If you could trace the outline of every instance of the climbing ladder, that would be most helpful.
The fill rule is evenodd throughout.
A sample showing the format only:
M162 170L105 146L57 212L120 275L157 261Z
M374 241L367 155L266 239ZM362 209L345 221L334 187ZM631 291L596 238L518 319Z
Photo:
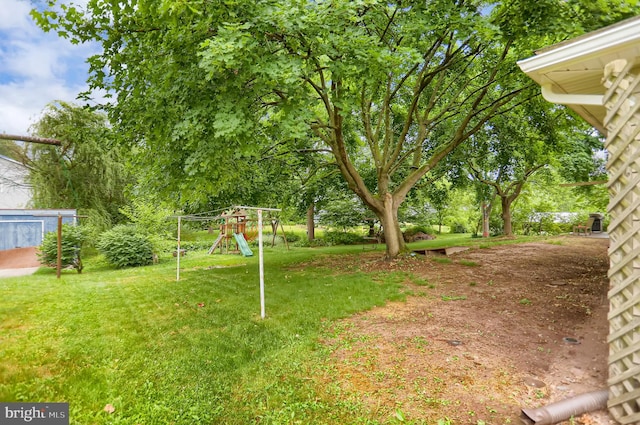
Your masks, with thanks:
M222 233L220 233L209 250L208 253L210 255L214 252L217 247L224 237L225 235Z

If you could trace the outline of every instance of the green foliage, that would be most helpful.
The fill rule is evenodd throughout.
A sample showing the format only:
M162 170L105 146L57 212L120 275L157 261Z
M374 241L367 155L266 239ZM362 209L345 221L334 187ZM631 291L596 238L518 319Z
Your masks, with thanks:
M34 208L74 208L84 215L90 211L92 216L101 216L100 221L107 221L109 227L120 220L119 209L125 202L125 188L133 180L125 167L125 158L122 150L114 144L115 135L108 125L106 116L87 109L63 102L48 105L39 121L31 129L38 136L55 138L62 141L62 147L30 144L26 147L21 160L30 168L29 181L32 186Z
M294 246L299 247L319 247L326 246L329 244L327 240L323 238L315 238L314 240L310 241L305 237L301 238L301 239L294 243Z
M466 233L468 232L467 228L465 224L460 222L455 222L451 227L451 232L454 233Z
M337 228L349 228L362 225L366 217L373 214L365 208L357 197L344 192L337 192L333 191L331 198L323 203L322 209L319 213L319 223L322 225Z
M7 140L2 140L0 143L0 155L5 156L12 159L17 161L21 161L22 157L22 148L18 144L13 141Z
M61 266L65 268L70 267L74 268L81 274L83 267L81 256L82 247L87 237L87 233L82 227L69 224L62 224L62 234L61 247L62 251ZM51 267L57 267L57 255L58 249L57 236L57 232L47 232L44 237L43 242L39 249L38 256L41 263Z
M412 3L376 0L299 1L257 2L250 0L216 3L201 1L88 2L83 10L51 0L48 8L31 12L41 29L55 31L75 42L95 41L101 44L101 52L89 59L91 70L89 86L106 90L114 101L109 105L112 121L136 152L139 169L149 186L179 194L180 198L205 203L210 196L256 196L282 170L300 187L314 174L314 161L299 160L306 153L320 154L325 165L329 156L348 187L383 223L395 256L404 248L396 216L412 187L489 122L533 95L531 81L517 68L516 61L533 54L534 49L577 35L600 24L613 22L634 13L637 4L623 4L622 0L569 0L473 2L430 1ZM318 193L307 186L297 201L309 207ZM257 167L271 161L279 163L268 173L255 173ZM297 161L278 161L292 152ZM518 139L520 144L529 144L527 137Z
M131 223L135 224L138 229L141 233L157 235L163 237L169 237L177 231L177 218L170 218L173 214L173 209L166 205L166 203L158 199L135 196L128 205L123 206L120 210L121 214L127 218Z
M172 218L173 210L164 202L153 197L139 197L135 196L128 205L124 206L120 209L121 214L129 220L136 228L139 233L146 236L150 241L155 252L164 251L163 247L167 244L164 242L171 239L176 240L177 236L177 218ZM189 231L187 226L186 233Z
M412 226L405 229L403 233L406 237L410 237L415 235L419 233L423 233L428 235L432 235L435 233L434 229L430 226L419 225L417 226Z
M286 232L285 234L286 238L289 243L295 243L301 240L302 238L302 236L296 233L290 232Z
M355 244L362 243L362 236L358 234L347 232L328 231L324 233L323 239L330 245L351 245Z
M98 250L104 255L108 262L118 268L133 267L151 264L153 260L153 246L148 236L140 232L135 226L127 225L119 225L102 234L97 245Z
M594 157L594 138L588 135L593 130L564 109L540 99L533 99L502 115L490 119L485 127L473 136L470 144L458 153L458 157L465 163L475 183L479 200L491 203L492 211L502 223L493 224L493 228L511 236L514 232L512 221L516 202L533 179L549 184L553 179L553 173L549 170L550 166L558 164L559 159L580 156ZM590 160L591 169L595 161Z

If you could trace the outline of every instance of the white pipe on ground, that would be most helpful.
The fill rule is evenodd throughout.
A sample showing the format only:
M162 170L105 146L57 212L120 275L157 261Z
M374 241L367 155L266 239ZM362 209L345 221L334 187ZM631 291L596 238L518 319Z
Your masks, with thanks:
M581 415L588 412L606 408L609 394L608 389L583 394L535 409L522 409L522 422L527 425L550 425L570 419L572 417Z

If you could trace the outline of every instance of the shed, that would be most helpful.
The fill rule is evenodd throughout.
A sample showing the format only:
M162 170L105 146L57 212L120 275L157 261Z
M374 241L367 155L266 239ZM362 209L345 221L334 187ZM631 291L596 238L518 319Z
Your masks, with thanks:
M38 246L42 243L45 233L53 231L57 231L58 216L61 216L63 223L76 224L76 210L72 209L0 209L0 250Z

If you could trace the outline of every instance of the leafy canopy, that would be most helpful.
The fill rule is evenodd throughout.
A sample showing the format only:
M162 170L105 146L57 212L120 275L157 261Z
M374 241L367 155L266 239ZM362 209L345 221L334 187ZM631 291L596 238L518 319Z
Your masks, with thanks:
M490 118L537 94L533 83L517 69L516 60L532 54L532 49L579 34L604 21L620 19L629 9L619 13L606 10L619 0L603 0L587 7L585 0L502 1L450 0L392 2L379 0L327 1L289 0L212 0L208 1L136 0L125 2L88 1L86 10L50 1L50 9L33 13L42 29L53 29L77 42L92 40L100 42L104 51L92 58L90 84L115 95L111 110L112 120L135 147L150 183L169 192L181 190L181 197L200 198L232 190L256 171L260 158L269 146L285 143L297 152L326 148L348 186L383 222L391 256L404 248L397 222L397 210L414 186L445 157L482 128ZM366 175L374 176L372 183L364 179Z

